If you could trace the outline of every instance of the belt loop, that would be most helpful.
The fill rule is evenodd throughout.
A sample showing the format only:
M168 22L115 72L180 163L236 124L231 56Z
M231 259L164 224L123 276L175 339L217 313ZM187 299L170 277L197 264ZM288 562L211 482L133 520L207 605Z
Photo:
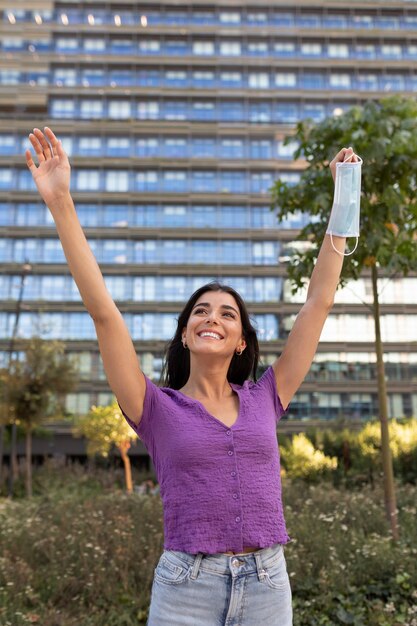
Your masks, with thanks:
M255 552L254 554L256 562L258 578L261 582L264 579L266 572L263 568L262 563L261 557L259 553L260 552Z
M204 554L200 552L196 554L196 558L195 558L191 573L190 578L195 580L197 578L200 565L201 562L204 555Z

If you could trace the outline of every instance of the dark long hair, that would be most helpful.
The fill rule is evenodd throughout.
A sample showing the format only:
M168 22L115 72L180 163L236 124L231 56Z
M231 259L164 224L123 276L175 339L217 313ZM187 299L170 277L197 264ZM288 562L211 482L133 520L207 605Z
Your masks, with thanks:
M192 309L202 294L212 291L220 291L230 294L235 300L239 308L241 319L243 334L246 343L246 347L240 356L235 353L232 358L227 374L227 380L232 383L241 384L251 376L255 381L259 355L259 347L256 332L251 322L244 302L240 295L232 288L217 281L213 281L199 288L192 294L179 316L177 327L174 337L168 345L165 357L165 362L161 378L164 386L174 389L180 389L186 384L190 373L190 354L188 349L184 349L182 342L182 333L188 322Z

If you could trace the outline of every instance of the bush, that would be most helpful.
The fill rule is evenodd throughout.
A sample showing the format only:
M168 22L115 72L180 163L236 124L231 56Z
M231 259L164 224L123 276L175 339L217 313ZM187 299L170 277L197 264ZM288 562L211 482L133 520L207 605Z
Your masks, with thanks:
M29 501L0 501L0 625L5 626L23 626L32 623L47 626L137 626L146 622L154 569L162 550L162 509L159 495L124 494L122 476L111 471L94 473L92 478L82 469L63 468L49 479L45 472L36 473L37 482L43 478L43 492ZM416 626L417 606L416 584L417 567L416 487L400 484L397 491L401 537L396 545L391 541L384 513L382 488L378 485L373 491L368 485L360 492L333 488L329 483L307 485L302 481L285 480L283 486L287 524L292 542L286 546L286 558L293 591L294 611L294 626L353 624L357 626ZM111 479L121 486L111 487Z
M303 433L293 436L292 441L281 447L281 457L285 470L290 477L295 478L302 478L309 481L316 481L322 476L337 467L337 459L328 457L319 450L316 450L310 441Z
M374 483L375 477L382 471L380 422L369 422L357 433L346 428L339 430L328 429L307 431L306 436L313 446L328 457L337 459L337 467L331 473L336 484L343 479L352 484ZM391 449L395 475L404 482L417 484L417 419L412 418L404 421L391 420L389 424ZM296 472L292 471L293 464L287 465L287 455L285 451L282 457L285 469L291 477L302 477L296 468ZM314 466L311 466L313 480L316 473ZM283 442L282 449L290 447L287 442Z

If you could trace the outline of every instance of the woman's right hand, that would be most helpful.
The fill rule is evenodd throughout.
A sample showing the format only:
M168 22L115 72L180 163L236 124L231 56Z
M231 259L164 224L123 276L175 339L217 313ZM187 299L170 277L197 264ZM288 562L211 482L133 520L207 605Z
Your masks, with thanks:
M39 192L47 206L52 210L55 205L59 205L60 201L69 195L70 179L70 163L61 143L50 128L45 127L44 132L36 128L29 134L29 138L36 153L39 165L35 166L30 149L25 151L26 162L28 167L31 172Z

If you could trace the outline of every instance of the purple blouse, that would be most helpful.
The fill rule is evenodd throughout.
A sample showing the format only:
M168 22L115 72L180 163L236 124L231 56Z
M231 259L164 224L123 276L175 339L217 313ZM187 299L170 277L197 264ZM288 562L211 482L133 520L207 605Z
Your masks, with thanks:
M276 431L277 422L285 412L277 393L274 371L271 365L256 383L247 380L243 385L230 384L240 399L237 421L230 428L209 413L201 403L176 390L157 386L146 377L146 390L142 419L137 427L125 414L128 422L141 439L153 461L160 488L164 514L164 548L192 553L242 552L244 547L262 548L289 541L284 519L281 494L280 461Z

